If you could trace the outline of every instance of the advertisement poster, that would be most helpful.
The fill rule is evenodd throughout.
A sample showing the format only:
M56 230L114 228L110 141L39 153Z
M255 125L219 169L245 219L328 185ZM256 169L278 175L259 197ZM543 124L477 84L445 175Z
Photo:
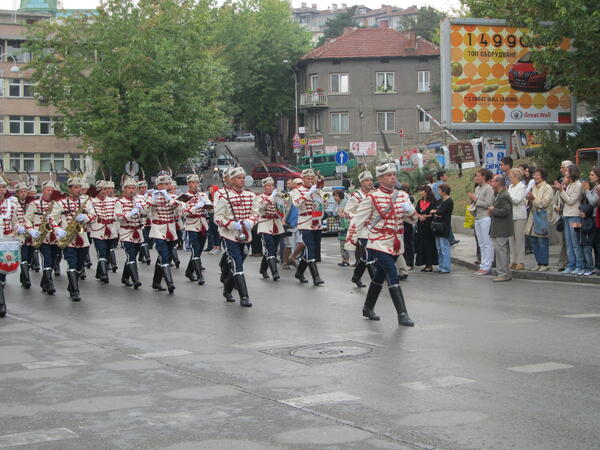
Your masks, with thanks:
M500 161L503 157L507 156L507 147L505 143L490 141L486 139L483 145L483 158L484 156L483 166L490 171L495 174L501 174L499 166Z
M316 138L312 138L308 139L308 145L313 146L322 146L324 142L323 137L320 137Z
M350 142L350 150L354 155L375 156L377 153L377 142Z
M338 150L338 146L334 146L336 145L332 146L326 146L325 149L325 153L336 153Z
M448 145L450 157L451 162L455 164L471 162L476 163L476 149L471 141L463 141L461 142L453 142Z
M576 118L572 95L567 88L553 85L547 74L532 63L530 48L526 44L527 29L510 27L501 22L483 19L454 19L444 21L442 33L443 82L443 119L450 127L466 129L520 129L561 128L572 127ZM570 48L570 42L566 39L560 46L565 50Z

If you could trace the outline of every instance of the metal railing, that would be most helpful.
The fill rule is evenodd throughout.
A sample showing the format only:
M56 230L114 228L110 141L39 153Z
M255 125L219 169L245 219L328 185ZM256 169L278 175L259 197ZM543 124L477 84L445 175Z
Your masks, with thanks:
M321 92L315 92L311 93L305 93L301 94L300 101L300 107L327 107L328 105L327 93Z

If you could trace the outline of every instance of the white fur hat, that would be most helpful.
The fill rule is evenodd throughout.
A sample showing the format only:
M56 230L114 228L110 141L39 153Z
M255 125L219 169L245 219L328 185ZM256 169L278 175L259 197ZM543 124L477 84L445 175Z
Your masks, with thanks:
M134 178L129 177L125 177L121 186L121 187L132 186L136 187L137 185L137 183Z
M75 176L68 179L67 184L69 186L75 186L77 185L81 186L83 182L80 177Z
M229 171L229 177L231 178L242 175L244 176L247 174L246 173L243 167L234 167L236 168L231 168Z
M262 178L261 184L262 182L262 186L264 186L269 183L274 184L274 181L272 177L267 177L263 179Z
M391 163L386 163L376 167L376 173L377 177L379 177L391 173L396 174L397 172L395 164Z
M43 189L47 187L50 187L57 191L58 187L54 181L50 179L47 180L41 183L41 188Z
M186 183L193 182L199 182L200 180L197 174L191 174L186 177Z
M155 180L155 184L156 186L160 184L171 184L172 182L172 180L170 176L168 175L159 175Z
M309 168L302 170L302 177L312 176L316 176L314 169L310 168Z
M362 182L369 179L373 179L373 176L370 171L367 170L362 172L358 175L359 182Z

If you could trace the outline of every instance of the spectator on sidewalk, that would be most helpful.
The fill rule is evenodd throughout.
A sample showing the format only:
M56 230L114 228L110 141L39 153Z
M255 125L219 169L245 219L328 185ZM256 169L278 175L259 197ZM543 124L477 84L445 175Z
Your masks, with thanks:
M592 253L595 231L595 222L593 216L594 207L586 203L579 206L580 211L580 215L582 219L581 226L579 230L579 241L582 251L584 261L583 274L585 276L590 276L594 274L594 263Z
M589 181L584 182L582 183L587 201L594 209L594 219L595 229L593 246L595 262L595 268L599 276L600 274L600 167L596 167L589 172Z
M439 194L439 189L438 189L441 184L447 183L448 179L448 173L444 170L439 170L436 174L437 181L430 187L437 203L442 200ZM450 229L449 241L451 246L457 245L460 241L455 239L452 229Z
M500 159L499 168L502 173L503 178L505 187L507 188L509 187L511 183L510 178L510 171L512 170L513 166L513 159L509 157L504 157Z
M492 180L492 186L496 194L493 205L487 209L491 217L490 236L493 240L495 253L497 277L492 280L495 282L511 281L509 238L514 235L512 212L513 208L511 198L504 184L504 177L501 175L495 175Z
M526 198L526 186L522 183L523 175L523 171L519 168L515 168L510 171L510 176L511 184L508 188L508 192L511 198L512 206L512 211L514 234L509 240L510 253L511 257L511 269L519 271L525 269L525 226L527 221Z
M492 187L489 183L492 177L492 173L488 169L480 168L475 173L474 180L477 185L475 189L474 193L468 193L471 203L469 209L475 218L475 228L476 236L480 251L480 269L473 274L481 276L490 274L494 256L493 244L490 238L490 232L491 218L487 209L494 204L494 191Z
M400 276L407 275L408 270L412 270L415 264L414 249L415 245L414 242L415 238L414 231L415 228L413 224L405 221L404 224L404 232L403 236L404 246L404 254L402 255L404 258L406 269L406 273L403 272L399 266ZM414 204L414 198L411 194L410 189L410 185L404 181L401 185L401 189L408 194L411 204Z
M583 194L583 188L579 180L580 172L578 166L574 165L569 165L564 173L563 182L555 181L554 186L559 193L562 209L562 214L564 222L564 235L567 254L567 267L563 273L568 274L583 275L583 255L576 229L581 227L581 220L579 208Z
M535 185L531 191L527 194L527 198L531 205L531 210L526 227L526 233L530 237L533 251L538 266L532 270L544 272L549 270L549 238L550 226L554 212L553 207L553 188L546 182L547 172L544 168L538 168L533 173ZM544 226L537 230L534 223L536 213L545 211L545 218L546 222L545 227L546 233L543 232Z
M441 199L436 209L432 210L434 217L434 222L443 224L439 233L436 233L436 246L438 254L438 268L437 273L451 273L451 248L449 239L451 228L451 220L453 209L453 201L450 197L451 189L447 183L442 183L438 188Z
M420 198L415 207L418 219L416 226L416 237L415 242L416 260L415 265L420 266L425 265L421 272L433 272L433 265L438 265L437 256L437 250L435 244L435 237L432 232L431 225L433 218L432 210L436 208L436 200L431 190L428 185L424 185L419 188Z
M558 265L558 271L561 272L565 270L567 265L567 257L566 242L564 238L564 234L561 230L560 235L561 243L561 247L559 255ZM554 184L552 184L555 193L554 196L554 209L556 213L554 216L556 220L560 220L562 216L562 202L560 196L560 192L554 188ZM560 170L561 176L558 180L562 184L563 180L568 167L574 163L569 160L566 160L561 162Z

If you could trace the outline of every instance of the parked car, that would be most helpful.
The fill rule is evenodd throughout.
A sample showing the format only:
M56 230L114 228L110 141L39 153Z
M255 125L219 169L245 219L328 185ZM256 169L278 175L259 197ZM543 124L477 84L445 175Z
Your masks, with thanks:
M336 175L336 168L337 164L335 161L335 153L327 153L325 154L315 154L312 158L312 167L316 172L318 169L323 177L327 177ZM302 156L299 160L298 166L301 170L311 167L310 156ZM349 159L346 165L349 170L357 166L356 158L353 153L349 152Z
M237 161L227 154L220 154L217 159L216 168L221 172L222 172L228 167L236 167L238 166Z
M235 139L236 142L254 142L255 138L255 136L251 133L245 133L237 136Z
M285 163L267 163L265 165L267 169L261 164L255 166L252 171L251 175L256 180L261 180L269 176L276 180L282 179L287 180L301 177L301 169Z
M510 68L508 76L511 87L516 90L538 92L545 92L551 90L553 87L547 77L547 72L539 72L537 71L531 58L531 53L529 52L522 57L514 64Z

